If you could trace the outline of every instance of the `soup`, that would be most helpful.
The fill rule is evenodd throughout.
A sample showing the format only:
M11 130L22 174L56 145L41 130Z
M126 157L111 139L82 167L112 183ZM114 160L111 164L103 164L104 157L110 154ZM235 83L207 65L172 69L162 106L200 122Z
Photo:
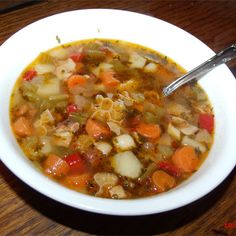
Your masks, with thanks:
M83 193L99 197L118 199L137 198L150 196L170 190L191 176L199 167L208 154L213 141L214 121L213 110L206 94L200 86L196 84L187 85L181 88L168 97L162 97L162 88L185 72L181 67L165 56L142 46L118 40L92 39L63 45L40 54L22 73L19 77L12 93L10 108L10 118L13 132L21 148L27 157L48 177L67 187Z

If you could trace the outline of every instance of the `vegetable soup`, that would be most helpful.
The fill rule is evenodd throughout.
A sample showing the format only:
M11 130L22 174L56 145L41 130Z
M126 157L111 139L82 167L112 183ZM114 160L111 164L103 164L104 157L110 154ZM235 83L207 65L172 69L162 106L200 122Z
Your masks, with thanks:
M44 174L65 186L80 192L99 197L118 199L125 199L145 197L161 193L170 190L192 175L199 167L208 154L213 141L214 121L213 110L206 94L200 86L196 84L187 85L179 89L168 97L162 97L162 88L185 72L181 67L165 56L142 46L118 40L92 39L62 45L40 54L23 72L19 77L12 93L10 108L10 118L13 132L20 146L25 154Z

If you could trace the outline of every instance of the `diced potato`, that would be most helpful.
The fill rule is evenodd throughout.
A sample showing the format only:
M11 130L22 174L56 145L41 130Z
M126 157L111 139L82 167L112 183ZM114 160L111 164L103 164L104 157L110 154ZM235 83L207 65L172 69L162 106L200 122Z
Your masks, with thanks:
M51 64L36 64L35 67L34 67L37 72L37 74L42 75L40 74L50 73L54 72L55 68L55 66Z
M120 199L128 197L127 196L127 195L124 189L121 185L119 185L112 187L109 191L109 192L112 198L116 198Z
M113 137L113 142L117 150L123 151L130 150L136 146L134 141L132 137L128 134L125 134L118 136L114 138Z
M60 82L57 78L53 78L53 79L48 80L43 83L38 87L37 92L36 92L38 96L46 98L52 95L55 95L60 93Z
M96 148L101 151L104 155L107 155L111 152L112 148L112 147L109 143L101 141L96 144Z
M152 73L156 71L157 69L157 64L156 64L152 62L149 63L144 67L144 71L147 72L151 72Z
M133 53L132 55L131 53L129 60L131 64L130 67L133 68L141 68L139 69L143 68L146 62L146 59L138 54L137 53Z
M203 144L192 139L187 136L184 136L181 143L184 145L188 145L193 147L197 149L201 152L204 153L206 150L205 144L204 146Z
M179 130L180 129L178 129L175 127L170 123L168 126L167 131L170 136L175 139L179 141L181 138L181 134Z
M129 151L125 151L125 152L118 153L111 158L111 164L115 171L120 175L132 178L137 178L141 175L142 169L143 167L141 163L133 153L134 152Z

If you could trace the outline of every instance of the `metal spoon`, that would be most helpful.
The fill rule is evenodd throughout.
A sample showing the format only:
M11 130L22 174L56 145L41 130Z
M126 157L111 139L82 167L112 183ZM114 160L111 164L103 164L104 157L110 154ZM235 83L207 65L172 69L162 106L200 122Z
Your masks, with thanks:
M229 47L216 54L216 55L206 61L186 74L177 79L167 86L163 88L163 92L164 96L168 96L169 95L178 88L183 85L187 83L195 81L199 79L204 75L216 67L233 59L236 58L236 44L234 44Z

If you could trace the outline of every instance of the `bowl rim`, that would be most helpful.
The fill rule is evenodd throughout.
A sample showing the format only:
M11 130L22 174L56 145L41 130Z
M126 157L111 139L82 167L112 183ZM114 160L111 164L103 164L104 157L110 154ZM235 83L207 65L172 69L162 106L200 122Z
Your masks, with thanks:
M189 179L174 189L156 196L139 199L125 200L118 200L97 198L79 193L64 187L49 179L35 169L28 159L23 157L22 152L14 140L14 137L9 132L10 128L8 119L0 117L0 128L1 132L0 139L4 142L0 142L0 157L2 161L15 175L32 188L48 197L57 201L76 208L92 212L113 215L144 215L164 212L178 208L188 204L200 198L210 192L224 180L232 170L236 163L236 159L232 157L236 152L236 147L232 147L226 153L230 158L228 163L224 164L224 170L219 169L222 165L222 161L217 159L216 167L212 165L211 160L205 160L206 164L200 168L204 175L209 177L208 182L208 186L203 186L200 188L200 170ZM203 53L192 62L185 61L184 66L186 69L190 69L197 64L213 55L213 51L198 39L178 27L159 19L142 14L123 10L105 9L86 9L82 10L77 10L60 13L47 17L30 24L14 34L0 46L0 60L6 67L0 70L0 76L7 75L8 66L4 61L4 56L9 50L9 46L15 49L14 42L20 42L22 37L26 36L38 29L42 30L42 27L46 24L53 23L58 20L83 19L90 17L97 20L101 16L105 18L98 22L102 22L109 19L119 29L120 22L117 22L117 17L123 17L122 23L128 21L127 25L132 26L132 21L140 23L142 28L145 24L149 24L151 28L157 26L162 33L162 31L169 35L173 34L178 39L182 37L186 40L186 48L191 48L191 44L197 47ZM233 91L236 87L234 76L227 67L223 65L218 68L208 76L200 84L203 86L210 86L208 81L218 73L223 74L228 78L226 85ZM232 132L227 127L227 137L226 143L232 144ZM5 112L8 106L0 100L0 112ZM0 92L7 94L2 87L6 86L6 90L10 91L11 84L6 85L6 81L4 85L0 88ZM236 114L231 112L232 118L227 117L227 121L232 125L232 119L236 118ZM216 125L216 132L223 130L223 124L219 121L219 129ZM139 43L139 40L132 38L131 42ZM217 170L219 170L216 177L212 179L211 175L215 175ZM206 167L211 166L210 171L206 173ZM210 94L214 97L214 91L209 89ZM166 47L166 52L160 52L168 56L168 50ZM148 44L155 45L148 40L144 42ZM99 38L99 33L92 33ZM105 28L106 33L100 35L109 35ZM199 191L189 191L201 188ZM220 142L218 135L217 136L217 142ZM15 70L23 70L20 67ZM4 138L2 133L7 134ZM8 159L9 155L14 158ZM64 41L70 39L65 37ZM225 96L228 100L227 94L224 93ZM49 44L53 44L52 39ZM220 104L221 108L225 104ZM236 129L236 124L232 126ZM217 148L214 153L218 152ZM175 60L174 56L170 56ZM164 45L165 42L160 42ZM232 95L236 98L236 95Z

